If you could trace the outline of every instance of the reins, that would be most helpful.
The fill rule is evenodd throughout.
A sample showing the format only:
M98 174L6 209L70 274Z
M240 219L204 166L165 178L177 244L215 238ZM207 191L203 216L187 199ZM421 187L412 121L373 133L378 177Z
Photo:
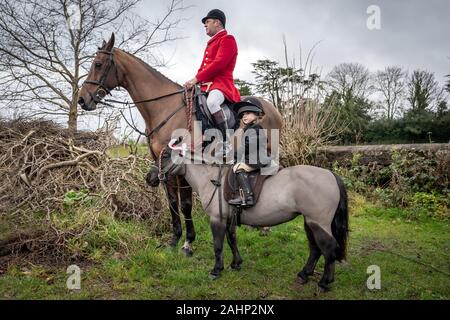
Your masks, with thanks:
M137 106L137 104L141 103L158 101L158 100L178 94L185 92L185 88L184 88L177 91L167 94L163 95L153 98L133 102L133 105ZM111 99L105 99L104 101L108 103L108 102L121 104L125 105L129 105L130 103L126 101L123 101Z
M216 180L211 180L211 182L215 187L214 191L212 194L208 204L204 207L205 212L211 203L217 190L219 190L218 196L219 200L219 207L220 219L222 220L223 215L222 210L222 199L221 190L222 182L221 184L222 176L222 170L223 166L222 164L218 164L219 168L218 175Z
M182 93L185 93L185 99L182 105L180 106L162 121L156 126L152 129L147 132L143 132L138 129L134 124L130 123L123 113L121 109L118 110L128 125L135 131L144 136L148 138L150 137L159 130L174 116L182 109L187 106L188 107L187 112L188 121L188 125L191 126L192 120L192 98L187 98L186 96L190 97L187 90L188 89L184 88L175 92L154 98L145 100L139 101L135 103L131 104L129 102L125 102L121 101L108 99L108 100L101 101L97 102L108 107L116 108L116 107L107 102L114 102L123 104L128 105L131 110L132 105L136 106L139 103L156 101L167 97ZM187 101L191 100L190 107Z

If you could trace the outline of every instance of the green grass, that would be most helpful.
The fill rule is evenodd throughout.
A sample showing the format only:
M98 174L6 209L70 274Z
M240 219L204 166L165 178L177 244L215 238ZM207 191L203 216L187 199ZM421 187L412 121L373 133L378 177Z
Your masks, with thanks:
M366 203L362 197L352 194L348 262L336 265L336 281L332 286L332 291L325 294L318 292L317 285L320 275L315 275L307 285L301 286L296 283L296 275L306 261L308 254L308 248L302 218L273 228L267 236L261 236L258 230L247 228L238 228L238 243L244 262L240 271L233 271L228 267L232 257L229 248L226 244L224 254L226 267L220 279L214 281L209 279L208 274L214 263L212 240L207 218L201 211L194 215L197 237L194 245L195 255L190 258L184 256L179 247L175 250L168 249L155 238L141 238L131 239L128 256L104 256L95 264L80 266L82 270L81 291L66 290L66 266L56 268L37 266L31 266L25 271L17 267L10 267L0 278L0 298L7 299L450 299L450 227L447 221L428 220L418 222L399 218L401 209L381 209ZM371 265L378 265L381 270L381 290L370 290L366 288L367 268ZM323 272L323 257L315 271ZM128 221L126 229L133 230Z
M124 158L128 156L132 153L132 149L137 148L137 155L144 156L149 155L149 150L147 145L145 144L138 144L136 148L133 144L133 146L129 146L121 145L114 146L107 150L107 153L110 157L115 158Z

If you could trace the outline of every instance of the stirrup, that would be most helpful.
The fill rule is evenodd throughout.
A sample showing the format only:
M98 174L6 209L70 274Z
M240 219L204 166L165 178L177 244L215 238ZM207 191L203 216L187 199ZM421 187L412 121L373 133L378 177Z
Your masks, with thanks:
M255 203L254 196L251 196L246 199L245 200L245 204L244 206L250 207L255 205ZM251 201L248 200L252 199L251 200Z
M245 206L245 203L242 198L239 197L239 198L232 199L227 202L231 205L240 206Z
M242 189L240 187L239 189L239 195L235 198L228 201L229 204L237 206L244 206L246 205L245 201L245 197Z

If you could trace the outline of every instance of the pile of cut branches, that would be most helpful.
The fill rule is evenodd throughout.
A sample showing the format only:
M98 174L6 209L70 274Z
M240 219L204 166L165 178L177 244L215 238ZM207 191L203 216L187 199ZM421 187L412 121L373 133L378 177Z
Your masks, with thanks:
M106 150L111 139L95 133L81 133L71 136L64 129L50 121L27 121L23 120L5 121L0 119L0 207L0 221L14 225L16 232L3 232L4 236L0 236L0 256L27 248L39 252L64 253L70 239L82 237L99 226L99 217L106 215L115 219L145 219L150 227L150 233L160 233L168 228L168 217L164 213L163 197L160 190L148 187L145 182L145 176L152 164L148 159L132 155L125 158L112 158L107 155Z

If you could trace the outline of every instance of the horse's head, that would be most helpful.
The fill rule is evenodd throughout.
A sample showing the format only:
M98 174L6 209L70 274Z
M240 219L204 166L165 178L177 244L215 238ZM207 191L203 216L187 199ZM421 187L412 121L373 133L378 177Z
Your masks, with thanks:
M87 78L82 85L79 95L78 103L82 109L89 111L95 110L97 103L101 101L110 91L119 85L119 74L116 62L115 62L113 49L115 38L113 32L108 42L104 41L102 45L97 52L91 66Z
M168 175L183 175L185 172L185 158L187 150L186 143L181 143L181 139L173 139L169 142L168 146L161 151L158 161L159 172L158 176L161 181L167 181Z

